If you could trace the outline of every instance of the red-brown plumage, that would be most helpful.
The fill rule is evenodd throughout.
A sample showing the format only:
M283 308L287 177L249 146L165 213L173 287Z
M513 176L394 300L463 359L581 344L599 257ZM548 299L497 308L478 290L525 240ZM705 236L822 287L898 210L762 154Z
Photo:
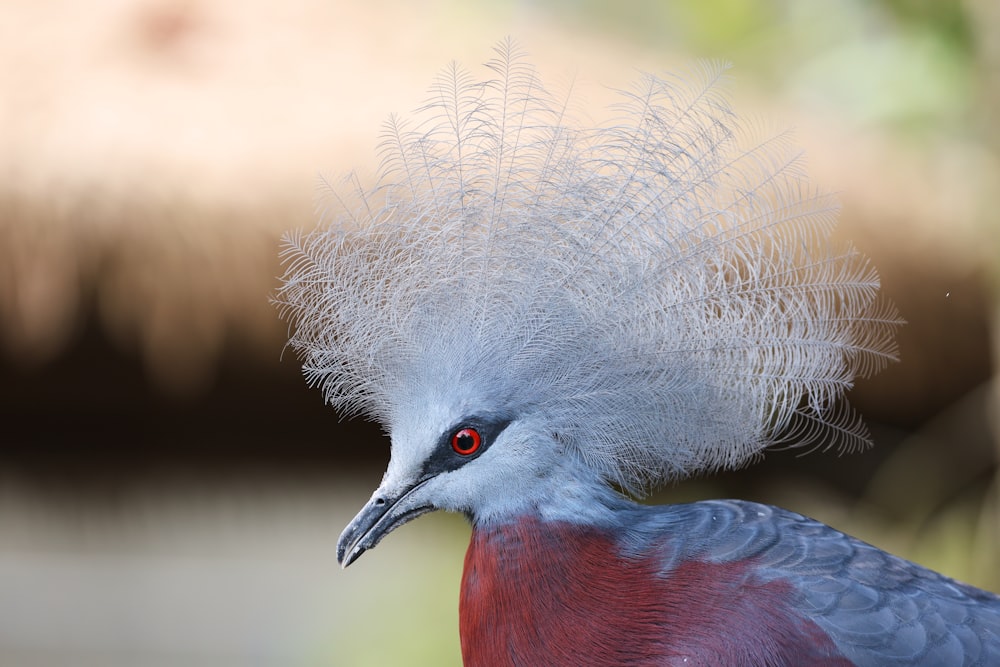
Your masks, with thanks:
M593 527L522 517L515 522L474 529L465 563L460 604L460 634L465 665L502 665L849 665L822 630L790 606L792 585L781 581L763 581L755 576L752 561L717 563L688 559L664 573L671 554L669 536L634 555L624 554L613 534Z

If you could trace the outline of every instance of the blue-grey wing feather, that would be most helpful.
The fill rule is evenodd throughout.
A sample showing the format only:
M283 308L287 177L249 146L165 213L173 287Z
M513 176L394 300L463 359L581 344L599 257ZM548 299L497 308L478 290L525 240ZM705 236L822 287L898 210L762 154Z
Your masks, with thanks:
M638 510L622 543L625 549L643 550L665 534L671 535L671 549L664 556L664 571L669 571L684 559L697 558L720 562L753 560L755 577L765 580L782 580L796 592L791 604L824 631L846 658L859 665L1000 666L1000 596L954 580L886 552L807 517L770 506L740 501L708 501L684 505L663 506Z

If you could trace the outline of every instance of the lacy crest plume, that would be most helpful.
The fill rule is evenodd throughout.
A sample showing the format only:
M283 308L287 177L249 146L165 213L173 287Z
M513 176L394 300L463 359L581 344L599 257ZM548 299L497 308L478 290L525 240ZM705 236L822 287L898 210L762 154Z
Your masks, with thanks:
M376 186L337 194L338 213L319 230L286 238L284 285L276 298L295 329L290 343L303 358L306 375L341 412L374 418L391 432L398 417L426 402L457 397L522 416L534 415L604 478L632 491L695 473L738 466L773 444L855 449L868 441L867 430L842 398L857 375L868 375L895 357L896 311L878 298L879 280L866 259L849 247L834 247L829 237L839 211L834 199L810 186L787 134L762 136L733 114L721 86L725 67L709 64L677 76L643 76L620 99L613 122L597 127L577 127L567 115L567 101L550 96L529 62L503 42L481 81L454 64L435 79L428 101L411 120L390 118L378 147L382 165Z

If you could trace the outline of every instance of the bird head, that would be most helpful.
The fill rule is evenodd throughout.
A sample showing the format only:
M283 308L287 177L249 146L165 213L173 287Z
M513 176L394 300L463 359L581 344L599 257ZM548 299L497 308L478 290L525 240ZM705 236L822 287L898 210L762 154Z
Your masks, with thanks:
M396 527L423 513L439 509L463 513L479 522L489 522L495 517L513 516L544 504L544 498L538 497L555 489L554 478L578 479L566 469L566 462L560 460L559 443L526 421L515 421L501 414L473 413L456 420L440 419L406 430L404 436L393 439L391 460L383 479L370 500L343 533L338 548L338 559L346 566Z
M381 485L341 537L338 556L346 566L398 525L435 508L462 512L475 522L500 521L527 512L584 520L601 505L579 501L617 489L637 493L665 481L743 464L774 443L853 449L867 443L867 432L842 399L856 376L873 372L894 356L895 312L878 298L878 277L862 255L829 239L838 212L835 200L810 186L787 135L762 136L738 121L721 90L725 67L706 65L679 76L644 76L623 95L614 121L599 127L576 126L566 114L569 104L548 94L533 67L507 42L500 45L483 81L453 65L440 75L414 121L389 118L379 150L383 160L375 186L355 185L335 198L340 211L313 232L286 237L286 275L276 299L294 326L290 342L303 360L305 375L337 410L377 420L391 436L391 459Z

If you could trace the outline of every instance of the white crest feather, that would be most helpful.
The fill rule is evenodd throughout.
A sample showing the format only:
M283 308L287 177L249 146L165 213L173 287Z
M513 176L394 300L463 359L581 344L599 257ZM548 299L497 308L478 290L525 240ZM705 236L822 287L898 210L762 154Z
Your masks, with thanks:
M841 399L856 375L874 372L895 356L893 333L899 318L878 299L879 279L865 258L848 248L832 249L829 236L839 210L834 199L811 188L787 136L755 137L731 111L719 85L725 68L713 65L680 77L643 76L623 97L615 123L598 128L573 128L532 69L507 41L499 46L487 81L477 81L455 64L438 77L415 121L388 120L379 150L383 162L378 186L339 198L344 210L327 229L287 238L285 283L277 298L295 328L290 343L300 352L308 381L321 386L328 401L343 412L375 418L391 432L401 415L431 400L456 401L514 415L541 417L549 430L606 479L633 490L706 470L735 467L774 443L852 449L867 442L866 429Z

